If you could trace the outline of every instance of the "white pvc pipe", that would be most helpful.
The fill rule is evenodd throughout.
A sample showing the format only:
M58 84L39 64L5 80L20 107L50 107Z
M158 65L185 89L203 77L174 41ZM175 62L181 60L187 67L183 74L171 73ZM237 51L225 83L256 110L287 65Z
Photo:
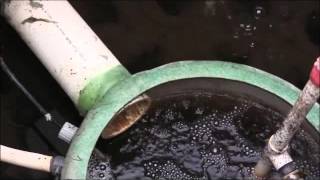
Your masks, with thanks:
M120 64L116 58L106 46L102 42L86 23L66 0L50 1L32 0L34 1L20 0L13 0L9 1L5 1L3 14L7 20L16 30L40 60L62 87L76 105L78 103L79 93L92 78L107 71ZM23 58L20 62L23 63Z
M48 172L50 172L50 169L51 161L53 157L36 153L29 152L7 147L2 145L0 145L0 161L15 165L37 170Z

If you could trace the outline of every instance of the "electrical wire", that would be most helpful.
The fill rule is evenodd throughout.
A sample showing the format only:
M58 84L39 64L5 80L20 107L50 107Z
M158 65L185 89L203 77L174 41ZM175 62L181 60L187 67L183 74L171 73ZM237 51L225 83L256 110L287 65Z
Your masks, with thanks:
M1 68L8 76L16 85L27 97L36 107L45 118L47 122L48 121L52 122L55 124L60 127L62 127L58 122L51 120L53 119L50 113L35 99L32 95L19 81L15 76L11 70L9 68L4 61L2 57L0 57L0 62Z

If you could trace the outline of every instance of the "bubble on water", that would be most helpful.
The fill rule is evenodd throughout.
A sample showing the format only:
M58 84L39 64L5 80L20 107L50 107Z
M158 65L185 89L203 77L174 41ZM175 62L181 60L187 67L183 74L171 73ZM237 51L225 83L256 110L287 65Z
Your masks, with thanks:
M171 109L167 109L164 114L164 118L167 120L174 120L175 117L174 116L175 114L173 110Z
M240 27L243 29L240 31L244 32L242 34L245 36L249 36L253 35L253 31L252 33L253 29L253 26L250 24L240 24Z
M175 123L173 123L172 128L173 129L180 133L185 132L189 130L189 126L184 123L180 121L179 121Z
M257 9L256 14L261 14L261 10L259 9Z
M218 148L213 148L213 153L216 153L214 154L218 153Z
M235 118L240 117L241 117L245 114L243 113L246 112L249 108L248 104L244 103L239 106L235 106L232 111L227 112L223 114L221 114L221 119L220 117L221 125L224 126L233 126L235 121Z
M200 115L202 115L204 110L203 108L199 107L198 107L195 112L195 114Z
M146 176L151 177L155 179L159 179L161 178L168 179L166 178L173 179L195 179L200 177L193 176L185 172L176 164L172 161L170 160L163 162L152 160L145 168Z
M203 124L196 124L190 128L190 132L192 139L203 143L212 143L209 141L212 141L214 139L212 133L212 129L210 127L210 123L207 122L205 123L200 122Z
M106 165L101 163L99 166L100 170L103 170L101 171L106 170L107 166Z
M104 173L99 173L99 178L101 179L105 177Z
M257 6L255 7L255 11L254 16L256 20L257 18L257 20L264 16L265 14L265 9L261 6Z
M305 160L297 159L299 160L295 160L296 168L303 171L307 176L306 180L307 179L315 179L319 177L320 177L320 170L318 166L307 160Z
M167 138L171 136L171 134L168 129L163 128L159 128L154 131L154 135L160 138Z
M96 154L94 152L90 159L88 166L88 172L87 179L93 179L91 180L97 179L106 180L110 180L114 179L112 174L111 167L109 162L109 158L107 158L104 160L97 156L99 155Z

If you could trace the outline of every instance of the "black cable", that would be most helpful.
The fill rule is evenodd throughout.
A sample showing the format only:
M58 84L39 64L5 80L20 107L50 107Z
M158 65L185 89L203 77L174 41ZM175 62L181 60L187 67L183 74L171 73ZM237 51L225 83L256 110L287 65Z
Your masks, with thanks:
M47 119L45 120L50 121L52 120L51 115L32 95L29 92L19 81L8 67L4 61L2 57L0 57L0 62L1 68L8 76L16 85L27 97L36 107L42 114ZM54 121L53 121L57 126L61 127L62 126L58 123Z
M40 103L31 95L28 91L18 80L8 67L4 61L2 57L0 57L0 62L2 70L6 73L9 77L17 86L27 97L38 109L43 115L49 114L48 113Z

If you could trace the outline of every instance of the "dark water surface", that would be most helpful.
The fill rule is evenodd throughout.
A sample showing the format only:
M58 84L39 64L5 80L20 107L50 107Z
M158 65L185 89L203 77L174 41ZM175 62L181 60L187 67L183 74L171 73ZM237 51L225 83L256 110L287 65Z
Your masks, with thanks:
M283 119L282 115L262 105L246 100L225 95L218 95L199 94L179 97L168 97L156 102L148 114L124 134L110 141L100 142L99 148L111 157L112 174L118 179L213 179L249 179L252 175L253 169L260 156L266 141L280 124ZM291 153L299 168L307 174L307 179L314 179L320 175L318 167L319 159L319 147L314 140L303 130L298 133L291 145ZM279 174L273 171L271 179L279 178ZM93 176L95 171L89 171Z

